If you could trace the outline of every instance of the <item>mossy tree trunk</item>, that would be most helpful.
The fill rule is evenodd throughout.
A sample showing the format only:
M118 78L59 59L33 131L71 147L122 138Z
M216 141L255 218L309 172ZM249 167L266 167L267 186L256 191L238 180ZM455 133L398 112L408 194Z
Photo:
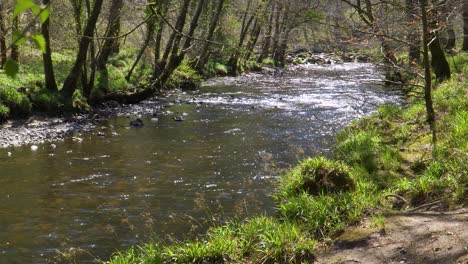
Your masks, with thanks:
M100 54L97 60L97 67L99 71L105 68L108 61L111 56L117 54L120 48L120 40L118 37L120 33L121 23L120 24L121 18L121 11L123 7L123 0L112 0L108 20L108 24L107 28L104 42L101 49Z
M41 32L45 40L45 53L43 53L43 61L45 80L46 89L56 92L58 89L55 77L54 69L51 54L52 54L50 42L50 19L48 18L41 26ZM42 0L42 4L49 7L50 0Z
M261 62L266 58L269 56L271 47L273 28L274 14L275 7L273 3L271 3L271 10L269 18L269 22L267 26L267 30L264 37L264 41L262 46L260 55L258 58L257 62Z
M238 74L239 70L238 70L240 55L241 57L241 50L243 46L251 25L254 21L256 19L255 14L249 15L251 7L251 2L249 1L247 6L242 20L242 24L240 33L239 37L239 41L234 52L234 53L229 60L228 65L229 63L230 69L230 74L234 76Z
M425 101L426 111L427 117L427 121L430 127L432 134L432 139L434 146L437 141L437 137L435 123L435 112L433 107L432 94L432 84L431 69L429 53L430 37L429 26L427 14L427 0L419 0L420 4L421 11L421 15L423 34L423 49L425 77L424 97Z
M220 18L221 18L222 12L225 2L225 0L217 0L218 4L217 5L216 10L210 22L206 39L207 41L203 43L203 45L201 49L200 54L196 67L199 72L203 70L205 66L208 61L210 53L209 50L210 46L210 42L211 40L212 42L215 31L218 26Z
M163 73L167 68L169 58L172 50L178 50L182 36L181 32L182 33L185 25L188 12L191 0L184 0L183 4L182 4L177 18L176 23L168 41L163 55L160 61L155 65L155 69L153 71L153 75L152 79L155 81L159 79L163 74ZM162 86L161 79L159 81ZM162 13L158 15L163 15Z

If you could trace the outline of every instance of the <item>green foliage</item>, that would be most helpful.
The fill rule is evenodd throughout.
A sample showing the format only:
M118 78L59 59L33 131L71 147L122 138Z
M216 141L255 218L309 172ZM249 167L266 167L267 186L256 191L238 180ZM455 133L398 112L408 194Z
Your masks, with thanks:
M268 57L268 58L263 59L262 64L267 66L272 67L274 66L274 62L273 58Z
M456 56L450 56L448 59L448 61L450 65L451 70L455 73L461 73L468 74L468 53L461 53Z
M4 67L5 71L6 74L11 77L15 78L17 75L19 71L19 67L18 63L10 59L7 59L7 60Z
M0 122L4 121L8 118L10 111L10 109L1 103L0 104Z
M196 70L190 65L188 60L184 60L179 66L173 73L169 79L166 84L166 88L171 89L178 89L176 88L192 90L199 87L202 79Z
M40 90L40 91L31 95L32 102L34 110L42 111L48 113L59 113L62 108L63 110L63 103L61 98L59 94L54 92L51 92L47 90Z
M8 107L9 108L9 112L11 116L16 116L23 117L27 116L31 113L32 107L30 103L28 97L14 89L7 87L0 87L0 103Z
M40 23L44 23L48 19L50 14L50 10L48 6L42 6L37 4L32 0L17 0L15 4L13 12L13 16L17 17L21 14L29 10L31 11L33 15L39 18ZM46 49L45 48L46 44L45 39L41 34L26 34L17 31L12 33L14 36L12 45L19 47L25 43L27 39L31 39L37 46L37 47L41 52L45 53ZM18 63L10 59L8 59L4 66L5 72L9 77L16 77L19 71L19 67Z

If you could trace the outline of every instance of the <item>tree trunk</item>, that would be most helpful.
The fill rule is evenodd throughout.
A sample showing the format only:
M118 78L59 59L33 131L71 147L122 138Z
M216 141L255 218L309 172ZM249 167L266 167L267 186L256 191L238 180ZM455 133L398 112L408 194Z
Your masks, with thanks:
M18 61L19 59L19 51L18 46L14 43L17 41L14 36L14 34L12 34L13 42L13 46L12 44L11 49L10 58L14 61ZM19 17L17 16L15 17L14 17L12 22L13 28L12 32L15 32L19 30Z
M129 82L132 75L134 70L138 64L144 54L144 53L151 41L153 37L156 23L156 18L153 14L152 16L153 16L147 23L146 35L144 43L139 52L135 60L126 77L124 78Z
M155 41L154 46L154 67L152 77L152 79L156 79L159 73L160 74L161 73L163 65L162 66L161 53L161 49L162 39L164 28L164 20L163 22L161 18L159 21L159 27L157 32Z
M431 73L430 59L429 54L429 47L428 47L430 40L429 41L430 36L428 23L426 5L427 7L427 0L419 0L420 2L422 26L423 32L423 46L425 77L424 97L425 101L426 111L427 117L427 121L430 127L432 134L432 140L434 145L436 144L437 138L435 124L435 112L433 106L431 91L432 82Z
M109 58L113 55L119 53L120 41L118 37L120 33L120 26L121 28L120 22L121 12L123 5L123 0L113 0L110 9L108 20L108 26L106 32L105 40L103 44L99 58L97 60L97 66L99 71L105 68Z
M437 79L440 82L450 79L451 75L450 67L447 60L443 49L437 36L437 33L433 34L431 34L432 41L430 42L429 47L432 56L432 60L431 64L432 66Z
M446 51L447 50L451 50L455 48L456 44L456 35L452 25L451 23L448 27L447 31L448 37L447 42L445 46Z
M41 32L45 40L45 53L43 53L43 62L46 88L51 91L58 91L58 89L55 77L52 59L51 53L52 53L51 49L50 40L50 22L49 18L42 24L41 28ZM51 0L43 0L43 5L48 6L50 1Z
M65 98L66 100L70 100L73 94L77 88L77 84L80 74L82 67L86 61L87 54L90 43L91 43L95 27L103 4L103 0L95 0L94 3L93 9L89 18L88 19L85 30L84 29L84 34L81 38L76 59L71 71L65 81L62 88L61 93Z
M409 26L407 38L409 43L410 43L409 48L409 62L420 63L420 34L414 27L410 26L417 23L415 23L418 19L417 0L406 0L406 5L407 19Z
M254 24L253 29L251 33L250 38L247 45L246 50L245 61L249 61L254 51L256 45L258 41L262 28L262 22L259 21L257 18Z
M180 34L183 30L185 23L191 0L184 0L179 13L175 26L175 31L171 35L162 58L159 64L159 68L163 71L157 72L156 66L153 72L153 80L160 79L159 77L163 74L167 67L169 56L173 50L178 50L178 49L182 35Z
M463 27L463 45L462 50L464 51L468 51L468 1L466 0L464 0L463 5Z
M82 14L82 1L80 0L70 0L70 2L73 8L73 15L75 22L75 31L78 36L82 35L81 34L82 28L82 18L81 20Z
M433 8L429 12L426 8L426 17L428 21L429 33L429 48L431 55L431 60L432 58L431 64L433 69L436 76L437 81L441 82L450 79L451 76L450 67L446 58L443 47L442 47L439 36L437 18L437 9ZM427 0L424 1L427 3Z
M218 0L218 4L216 10L216 11L211 21L208 31L206 39L207 41L203 43L202 49L201 50L199 59L196 66L197 69L200 73L204 68L205 66L208 61L209 56L209 52L210 42L213 38L214 33L217 26L218 26L218 22L221 16L221 15L225 1L226 0Z
M138 103L153 96L158 92L158 88L162 88L165 84L175 69L179 66L181 61L183 60L187 50L190 46L193 35L198 23L199 18L202 10L204 0L200 0L198 4L197 9L192 19L189 31L185 42L181 51L179 49L180 42L182 37L181 33L184 27L189 6L191 0L185 0L180 10L175 27L175 28L179 33L175 32L173 40L167 45L171 44L172 49L169 52L171 55L168 62L164 64L165 66L162 72L157 79L153 81L153 85L133 94L114 94L106 96L103 100L113 100L119 102L119 103L132 104Z
M3 2L0 2L0 69L3 68L6 62L7 58L7 54L6 37L6 32L7 34L5 23L4 15L6 15L3 12Z
M272 5L272 8L269 19L269 23L268 23L266 35L264 37L264 42L262 46L261 53L258 59L258 62L262 62L263 60L269 56L272 39L273 25L275 11L274 13L275 8L273 3Z
M171 57L163 72L159 78L159 82L164 85L170 77L170 76L183 60L187 51L190 47L192 38L198 25L198 22L202 12L205 0L198 0L198 4L194 15L190 24L190 28L181 51L179 51L179 43L181 39L181 35L174 41L173 48L171 52ZM183 23L185 24L185 19ZM187 10L183 12L187 12ZM186 16L186 14L183 15Z

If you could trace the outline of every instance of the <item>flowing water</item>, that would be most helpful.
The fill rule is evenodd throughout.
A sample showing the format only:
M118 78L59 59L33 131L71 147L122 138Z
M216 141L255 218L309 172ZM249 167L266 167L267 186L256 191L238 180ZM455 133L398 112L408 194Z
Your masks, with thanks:
M327 154L332 143L334 134L354 120L373 111L378 104L401 101L401 94L382 85L380 71L370 64L351 63L342 65L301 67L291 71L231 78L213 79L206 83L198 93L184 94L165 102L149 102L145 106L153 107L158 120L151 116L142 116L145 126L141 128L129 128L129 117L120 117L101 123L95 131L71 136L52 149L49 144L40 145L38 151L31 151L30 146L0 151L0 263L32 263L69 262L74 259L81 263L107 259L111 253L158 237L164 240L189 238L201 232L210 223L226 220L236 216L241 218L261 214L274 215L274 204L271 196L278 171L294 164L306 155ZM178 116L184 118L182 122L173 121ZM10 158L7 151L13 152Z

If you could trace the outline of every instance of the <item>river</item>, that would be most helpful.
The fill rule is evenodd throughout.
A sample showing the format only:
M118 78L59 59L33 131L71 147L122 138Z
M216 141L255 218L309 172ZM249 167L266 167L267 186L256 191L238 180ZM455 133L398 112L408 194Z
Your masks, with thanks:
M166 241L190 238L204 231L209 224L261 214L274 215L274 205L271 195L274 190L275 179L282 169L289 167L308 155L329 155L335 133L354 120L371 113L380 103L401 103L403 96L398 90L383 86L381 73L374 65L362 63L348 63L340 65L319 66L309 65L282 72L212 79L205 83L199 92L179 94L163 101L147 102L147 107L154 107L154 115L141 116L145 125L140 128L129 128L129 120L136 118L123 116L100 123L96 130L68 136L64 142L55 142L56 149L47 144L39 145L38 151L31 151L30 146L0 150L0 263L42 263L65 262L90 263L97 260L106 260L113 252L157 238ZM180 117L184 121L174 121Z

